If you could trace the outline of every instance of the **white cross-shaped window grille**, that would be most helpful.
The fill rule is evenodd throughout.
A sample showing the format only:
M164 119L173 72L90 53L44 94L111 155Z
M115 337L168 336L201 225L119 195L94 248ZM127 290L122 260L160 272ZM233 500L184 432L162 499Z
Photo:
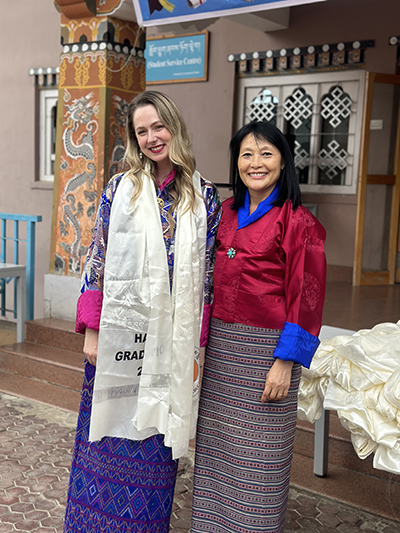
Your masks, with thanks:
M311 96L307 95L303 88L297 88L290 97L287 98L284 105L284 118L297 130L303 123L306 120L312 115L312 111L313 101Z
M302 169L306 168L310 163L310 155L302 146L297 140L295 140L294 147L294 155L295 167Z
M321 116L329 122L332 127L336 128L340 125L342 121L349 117L351 112L352 99L345 93L341 87L337 86L331 90L329 94L324 97L321 103Z
M247 107L246 117L251 121L255 120L260 121L272 121L277 113L278 99L272 95L271 91L267 89L263 89L249 104Z
M324 170L327 177L331 180L338 175L337 168L343 170L347 167L348 163L348 152L343 148L340 145L336 140L332 140L327 146L328 150L322 149L318 154L318 167L322 170Z

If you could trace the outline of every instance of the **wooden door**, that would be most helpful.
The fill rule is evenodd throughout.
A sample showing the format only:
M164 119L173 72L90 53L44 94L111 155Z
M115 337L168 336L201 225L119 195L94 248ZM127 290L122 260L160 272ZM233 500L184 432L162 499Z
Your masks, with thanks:
M360 165L358 184L357 216L356 223L355 251L353 269L353 285L391 285L396 281L400 282L400 270L399 266L396 273L396 255L400 250L399 225L400 193L400 113L399 96L400 76L368 72L366 79L366 87L364 105L363 128L361 144ZM392 172L375 174L368 172L370 163L369 158L371 146L371 124L374 93L378 84L386 84L394 86L393 97L393 110L395 114L394 127L391 128L393 150L388 150L388 156L392 158L392 163L387 165ZM388 222L383 230L383 237L387 243L383 252L385 256L385 268L368 269L363 266L363 253L368 235L366 231L366 203L368 187L376 185L390 187L390 199L387 211Z

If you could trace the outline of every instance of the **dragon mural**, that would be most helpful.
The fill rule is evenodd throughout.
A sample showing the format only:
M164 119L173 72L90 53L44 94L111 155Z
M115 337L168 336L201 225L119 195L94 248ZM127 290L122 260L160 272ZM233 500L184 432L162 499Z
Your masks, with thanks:
M55 184L55 198L51 246L52 262L51 271L57 274L76 277L80 275L92 234L100 194L109 178L123 169L125 150L125 128L128 103L136 94L145 89L145 69L142 49L137 47L141 32L129 14L134 15L132 0L55 0L61 9L61 38L63 49L60 59L58 79L59 83L59 113L57 123Z
M115 94L113 100L114 106L116 109L113 116L113 120L111 124L111 129L113 136L112 148L109 174L110 178L114 175L123 170L125 151L125 130L128 113L128 101Z
M95 211L95 202L97 193L92 186L96 176L95 151L95 143L94 139L98 130L98 114L99 104L93 100L93 92L72 101L69 106L70 94L65 90L65 109L62 140L65 156L62 163L62 168L69 176L63 188L60 206L62 214L59 220L59 231L63 242L59 242L60 247L68 254L69 260L68 268L71 273L81 273L81 260L87 251L87 246L81 245L82 233L79 219L85 214L85 204L87 217L91 218ZM60 257L57 265L66 267Z
M96 210L96 202L98 194L96 183L97 170L96 165L99 104L95 101L93 91L73 100L66 89L64 97L65 106L62 141L64 155L62 159L61 166L65 179L60 199L59 234L58 244L68 258L68 268L61 254L57 254L56 261L56 270L61 273L77 274L81 273L81 263L87 252L89 235L82 236L82 226L88 227L93 225L93 220ZM115 94L112 99L114 110L110 126L110 141L111 145L108 178L123 170L125 150L125 131L129 102ZM83 219L89 220L87 224L83 224Z

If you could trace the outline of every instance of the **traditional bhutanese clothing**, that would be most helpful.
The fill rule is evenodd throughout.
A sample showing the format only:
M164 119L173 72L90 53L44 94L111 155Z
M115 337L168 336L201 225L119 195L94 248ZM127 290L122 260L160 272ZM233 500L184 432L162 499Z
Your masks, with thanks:
M225 201L217 239L217 254L214 275L214 304L201 393L196 445L192 533L282 533L287 503L297 408L297 395L302 365L308 366L317 347L325 290L326 263L324 252L325 230L310 212L301 206L294 211L289 201L282 207L273 207L273 198L259 206L258 216L249 216L248 203L244 214L231 209L232 199ZM266 376L276 357L294 362L288 396L283 400L261 402Z
M164 435L157 434L143 440L132 440L114 437L105 437L97 442L88 442L95 367L86 362L84 379L75 446L73 454L64 529L64 533L80 531L87 533L122 532L134 531L150 533L168 533L178 461L172 459L171 448L164 446ZM86 328L99 329L102 303L105 260L109 231L111 208L122 176L117 176L110 181L102 195L91 244L82 278L81 295L78 302L77 323L76 330L83 333ZM212 301L212 274L215 251L214 247L216 231L220 216L220 202L215 186L201 178L201 189L207 212L207 236L202 344L207 342L210 305ZM169 190L174 177L172 174L157 191L164 240L168 261L170 284L172 288L174 261L175 232L171 234L168 219L168 212L171 208L172 198Z

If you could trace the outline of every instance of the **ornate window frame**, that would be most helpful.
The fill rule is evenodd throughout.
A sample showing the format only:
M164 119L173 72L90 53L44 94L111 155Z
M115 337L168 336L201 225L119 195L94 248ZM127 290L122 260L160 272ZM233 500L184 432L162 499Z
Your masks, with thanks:
M58 97L58 89L52 88L41 88L39 91L39 181L44 182L54 182L54 176L56 130L54 122L56 118L53 113L56 113Z
M29 75L33 77L36 91L35 98L36 103L35 116L35 135L36 139L35 143L36 147L35 166L35 180L32 184L32 188L51 188L54 181L55 147L56 143L56 128L59 74L59 67L41 67L29 69Z
M308 183L301 183L301 190L305 193L356 194L361 141L365 80L365 70L359 69L337 71L287 75L272 75L248 77L242 77L237 80L238 86L237 111L236 115L238 129L249 121L249 104L259 97L276 109L275 123L284 133L291 115L292 109L285 108L284 103L295 93L296 89L303 89L307 95L311 95L313 101L311 106L307 104L302 108L309 119L311 111L311 121ZM331 147L331 153L321 147L323 114L326 118L329 114L329 110L323 108L322 101L337 86L342 87L345 94L350 96L350 102L346 100L349 112L345 112L349 120L349 127L347 147L347 154L334 141ZM345 172L344 184L318 184L318 178L319 169L325 168L334 163ZM263 110L263 114L271 115L268 110Z

